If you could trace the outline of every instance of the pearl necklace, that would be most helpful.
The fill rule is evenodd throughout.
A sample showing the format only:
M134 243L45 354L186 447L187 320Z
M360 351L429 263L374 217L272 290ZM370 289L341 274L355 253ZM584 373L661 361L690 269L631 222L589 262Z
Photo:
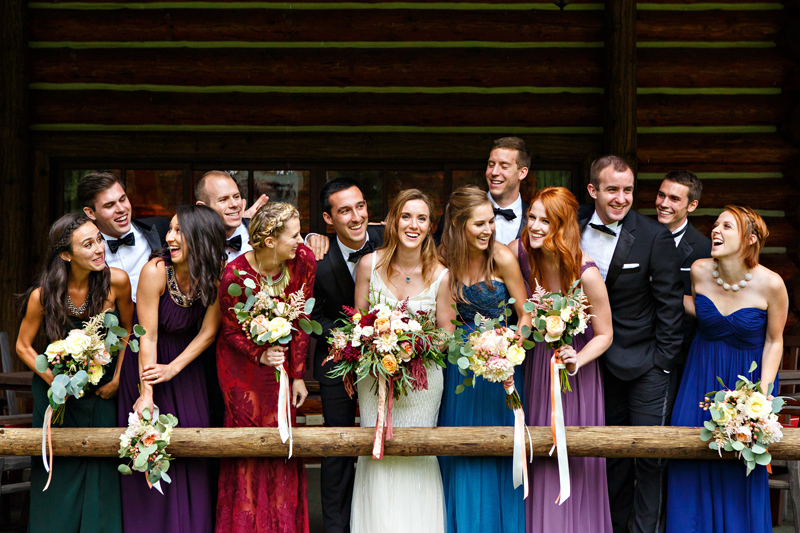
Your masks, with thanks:
M745 274L744 279L740 281L736 284L731 285L725 282L720 276L718 270L719 266L717 261L713 260L713 266L712 277L715 279L717 284L727 291L732 289L735 292L739 291L741 288L745 288L747 284L752 278L751 270Z

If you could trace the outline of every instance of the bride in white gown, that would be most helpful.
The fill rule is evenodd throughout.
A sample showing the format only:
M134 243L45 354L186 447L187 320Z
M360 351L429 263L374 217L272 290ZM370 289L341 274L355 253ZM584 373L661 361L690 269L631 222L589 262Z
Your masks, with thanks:
M431 218L433 204L425 194L414 188L398 194L387 218L383 247L362 258L357 268L355 308L368 308L367 294L371 294L373 303L382 302L394 306L407 298L412 310L435 311L439 327L453 331L451 320L455 318L454 303L449 290L449 271L444 267L433 241ZM352 502L351 533L443 533L445 529L443 490L437 457L403 457L386 455L380 461L369 457L358 457ZM436 427L443 388L442 368L434 364L427 366L428 390L413 391L393 401L393 427ZM368 377L357 383L361 427L375 427L378 405L374 378Z

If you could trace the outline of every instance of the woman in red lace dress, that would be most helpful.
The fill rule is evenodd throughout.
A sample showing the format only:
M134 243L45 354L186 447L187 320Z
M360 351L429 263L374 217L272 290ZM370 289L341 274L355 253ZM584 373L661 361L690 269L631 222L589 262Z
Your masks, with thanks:
M274 368L282 364L292 379L292 406L296 407L302 404L308 394L303 379L309 337L300 330L293 332L289 348L258 346L246 336L231 309L237 302L246 300L245 294L235 298L228 294L228 287L234 283L243 285L243 281L235 271L257 280L270 276L273 281L268 290L272 295L289 294L303 288L306 298L312 297L316 267L313 252L302 244L298 210L286 203L269 203L262 207L252 219L249 226L250 241L254 249L231 262L225 269L219 290L220 305L222 312L222 330L217 346L218 375L226 406L224 427L278 427L278 389ZM300 458L228 458L222 460L216 518L216 533L241 532L268 532L281 533L308 532L305 466ZM291 419L295 418L294 408Z

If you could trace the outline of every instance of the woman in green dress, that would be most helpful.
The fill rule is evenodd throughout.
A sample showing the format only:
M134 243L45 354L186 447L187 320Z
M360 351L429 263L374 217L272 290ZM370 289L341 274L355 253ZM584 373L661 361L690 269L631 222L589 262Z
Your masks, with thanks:
M118 315L120 326L130 332L133 320L133 306L129 280L125 271L108 267L105 262L103 238L94 223L83 214L67 214L54 223L49 232L47 262L35 285L23 295L24 317L21 324L16 345L17 352L24 363L34 371L32 390L34 401L33 426L42 426L48 404L47 391L54 377L49 369L43 373L36 372L34 341L41 326L50 342L65 338L71 329L82 328L84 321L104 310ZM57 456L53 461L52 478L49 488L43 492L48 476L41 460L32 460L31 477L31 505L29 532L121 532L121 499L117 459ZM82 398L71 397L67 399L63 423L54 427L117 427L117 410L114 398L118 390L120 361L113 358L99 384L90 387Z

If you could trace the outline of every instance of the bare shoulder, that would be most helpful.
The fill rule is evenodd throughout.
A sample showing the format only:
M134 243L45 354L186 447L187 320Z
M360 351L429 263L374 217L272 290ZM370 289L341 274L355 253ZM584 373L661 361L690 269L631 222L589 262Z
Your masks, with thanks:
M509 266L517 261L517 258L508 246L500 243L495 242L493 249L493 257L498 266L503 267Z
M507 245L508 248L517 259L519 258L519 247L520 239L515 239Z
M28 301L26 305L26 313L40 313L44 310L41 301L41 287L36 287L31 293Z
M378 262L381 257L381 251L377 251L365 255L360 258L356 266L357 272L365 274L369 273L371 270L373 261Z
M783 294L788 294L784 280L779 274L759 264L754 270L753 275L763 276L764 280L764 285L769 294L773 296L779 296Z
M118 287L130 283L128 274L124 270L114 267L110 267L110 279L112 287Z
M582 252L582 266L590 263L594 263L593 257L589 256L586 252Z
M156 257L147 262L143 268L140 275L140 279L145 279L148 277L153 276L162 277L166 280L166 263L162 258Z

